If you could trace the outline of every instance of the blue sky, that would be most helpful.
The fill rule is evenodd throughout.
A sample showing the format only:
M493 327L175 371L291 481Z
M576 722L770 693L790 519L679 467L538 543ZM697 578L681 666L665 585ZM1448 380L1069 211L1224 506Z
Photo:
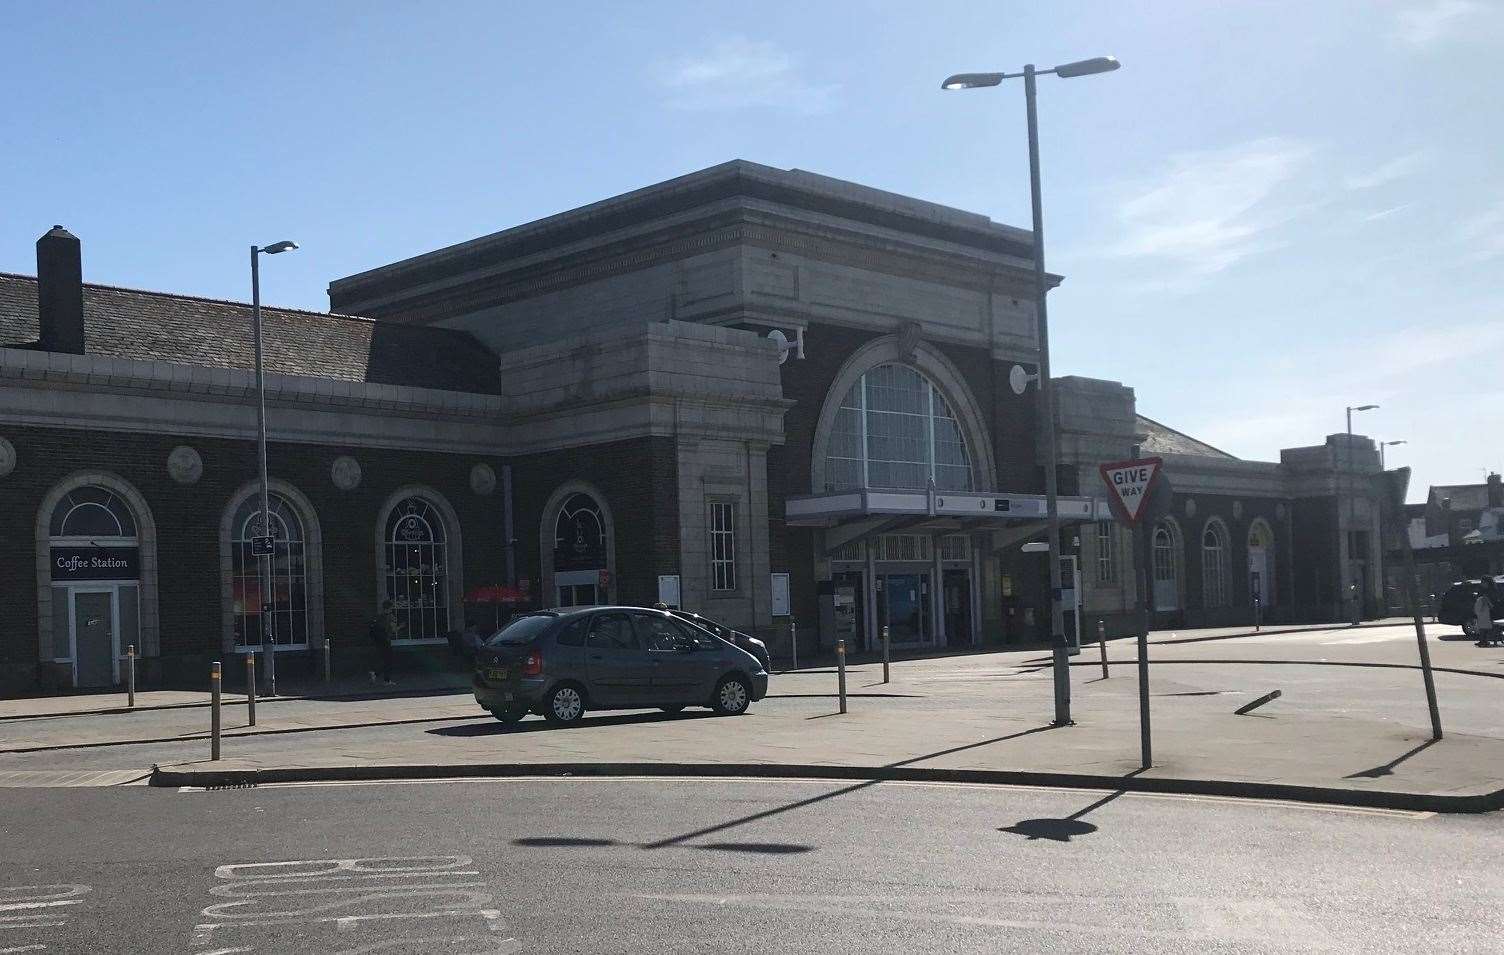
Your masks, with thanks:
M0 137L0 270L33 273L35 237L60 222L83 238L88 280L245 299L247 246L292 237L304 250L267 263L263 288L268 302L324 309L327 280L734 158L815 171L1029 224L1021 88L942 94L945 74L1116 54L1124 69L1104 76L1040 82L1049 267L1067 275L1050 308L1056 372L1117 379L1136 388L1140 411L1243 457L1268 459L1342 429L1345 404L1378 403L1357 430L1410 444L1390 449L1390 463L1413 465L1412 500L1429 484L1480 481L1484 468L1504 469L1504 163L1497 60L1504 49L1504 4L1494 0L1010 3L389 3L223 4L9 3L0 42L0 81L10 93Z

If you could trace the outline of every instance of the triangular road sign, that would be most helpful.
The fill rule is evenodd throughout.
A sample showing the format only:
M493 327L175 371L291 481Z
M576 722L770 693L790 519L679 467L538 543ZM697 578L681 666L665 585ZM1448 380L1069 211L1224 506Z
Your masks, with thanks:
M1130 525L1136 524L1143 513L1151 490L1162 466L1162 459L1155 457L1101 464L1100 471L1102 478L1108 489L1112 508L1119 518Z

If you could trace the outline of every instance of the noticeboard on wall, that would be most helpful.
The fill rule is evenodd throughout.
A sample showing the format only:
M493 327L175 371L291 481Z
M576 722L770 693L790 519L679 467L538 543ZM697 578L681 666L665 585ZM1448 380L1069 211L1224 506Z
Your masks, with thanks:
M790 577L789 573L772 573L771 578L771 617L786 616L791 615Z
M671 609L681 609L681 588L679 575L659 575L658 580L658 602L662 603Z

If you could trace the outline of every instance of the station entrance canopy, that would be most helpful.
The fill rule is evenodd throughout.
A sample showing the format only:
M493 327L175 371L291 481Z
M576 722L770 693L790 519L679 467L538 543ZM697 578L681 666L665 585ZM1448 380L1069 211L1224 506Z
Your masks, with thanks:
M788 498L784 515L789 526L827 527L825 548L828 553L879 534L906 530L935 533L992 531L994 550L1002 550L1046 533L1046 500L1044 496L993 492L887 491L860 489L848 491ZM1062 525L1114 519L1107 501L1086 497L1057 497L1057 508Z

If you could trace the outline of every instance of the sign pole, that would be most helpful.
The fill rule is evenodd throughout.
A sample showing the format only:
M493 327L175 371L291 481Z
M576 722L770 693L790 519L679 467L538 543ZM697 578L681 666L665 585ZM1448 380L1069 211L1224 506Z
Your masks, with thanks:
M1139 624L1137 632L1141 768L1147 769L1153 766L1147 636L1153 610L1151 561L1152 551L1151 541L1143 518L1155 509L1151 502L1151 495L1157 487L1163 461L1159 458L1139 458L1139 448L1135 446L1130 460L1100 465L1101 476L1110 493L1110 500L1115 514L1132 528L1134 560L1139 593Z

